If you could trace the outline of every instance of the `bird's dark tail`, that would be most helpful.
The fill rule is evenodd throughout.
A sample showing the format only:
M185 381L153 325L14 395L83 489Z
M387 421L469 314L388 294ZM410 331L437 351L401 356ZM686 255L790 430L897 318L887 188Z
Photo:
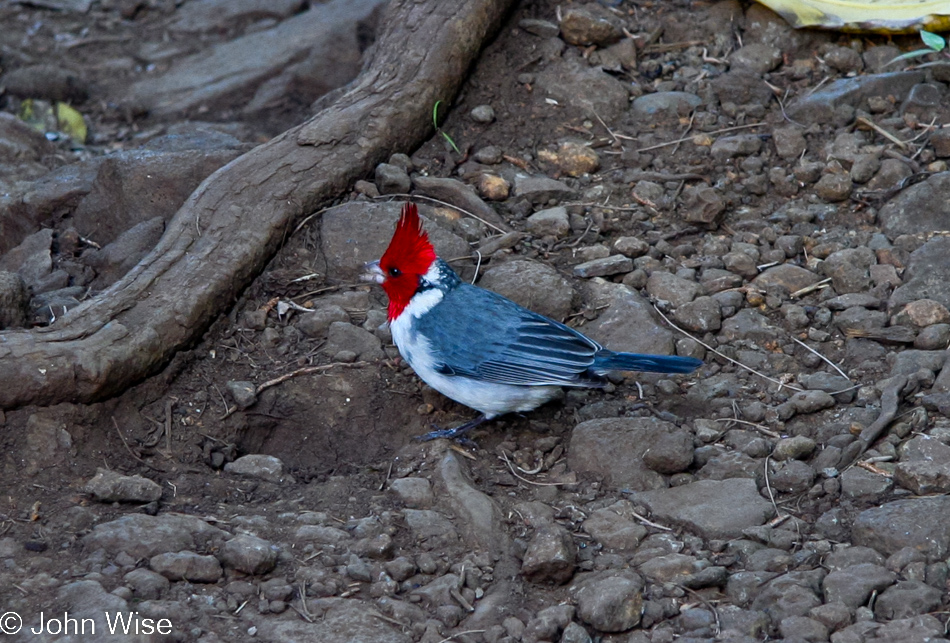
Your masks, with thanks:
M622 353L603 350L598 352L595 356L591 370L600 373L611 371L633 371L667 373L690 373L704 363L698 359L690 357L654 355L646 354Z

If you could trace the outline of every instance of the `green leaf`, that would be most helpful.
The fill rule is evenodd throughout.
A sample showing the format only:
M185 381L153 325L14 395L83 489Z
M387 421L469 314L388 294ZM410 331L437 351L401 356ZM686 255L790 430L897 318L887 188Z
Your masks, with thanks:
M911 51L898 56L891 60L888 64L889 65L901 60L905 60L913 58L921 57L935 52L931 49L921 49L919 50Z
M438 123L438 108L442 101L438 100L434 103L432 117L434 127L437 129L439 128Z
M922 30L921 30L920 35L924 44L932 50L936 52L942 51L946 46L946 40L938 34Z

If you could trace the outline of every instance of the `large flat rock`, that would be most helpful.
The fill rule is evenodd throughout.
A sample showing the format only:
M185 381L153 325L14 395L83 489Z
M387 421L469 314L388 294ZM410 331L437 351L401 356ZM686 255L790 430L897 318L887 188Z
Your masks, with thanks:
M632 494L631 500L649 507L655 521L677 524L707 539L728 539L741 537L744 529L764 524L774 513L772 505L760 495L754 481L747 478L732 478L720 481L704 480L676 487L642 492Z
M289 65L306 57L311 50L324 44L332 44L346 29L355 29L356 23L366 17L383 0L332 0L282 22L270 29L254 33L217 45L179 61L170 71L159 77L149 77L134 83L123 98L156 114L180 113L235 96L243 96L242 102L252 97L257 86L281 73Z

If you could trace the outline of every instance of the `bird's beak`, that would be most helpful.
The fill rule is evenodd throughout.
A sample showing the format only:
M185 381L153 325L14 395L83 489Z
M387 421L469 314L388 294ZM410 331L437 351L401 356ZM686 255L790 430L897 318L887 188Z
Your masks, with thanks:
M380 266L378 261L364 263L364 269L365 271L361 277L362 281L374 282L380 284L384 283L385 275Z

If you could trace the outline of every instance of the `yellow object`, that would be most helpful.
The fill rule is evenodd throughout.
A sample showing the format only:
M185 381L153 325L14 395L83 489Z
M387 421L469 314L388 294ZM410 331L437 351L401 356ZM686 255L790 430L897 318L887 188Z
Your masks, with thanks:
M84 121L82 114L68 105L59 101L56 105L56 116L60 131L69 136L76 142L80 144L84 144L87 136L87 127Z
M922 29L934 32L950 30L950 0L758 0L780 15L796 28L807 27L821 27L856 32L899 33L913 33Z

